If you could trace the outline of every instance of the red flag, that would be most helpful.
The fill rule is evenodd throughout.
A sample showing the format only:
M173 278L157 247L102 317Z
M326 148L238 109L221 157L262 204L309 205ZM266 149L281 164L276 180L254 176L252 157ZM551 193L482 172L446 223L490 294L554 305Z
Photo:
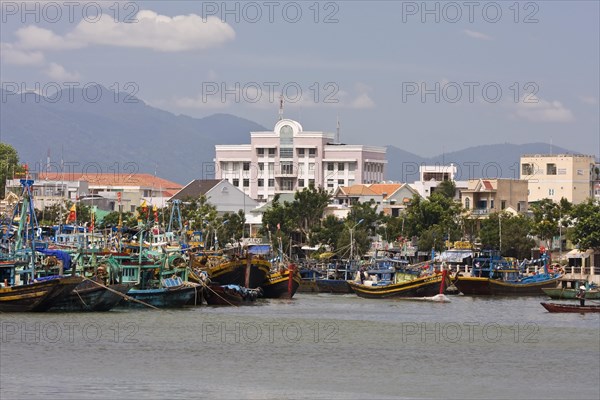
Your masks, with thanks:
M66 221L67 225L70 222L75 222L77 218L76 217L76 206L74 203L70 209L69 214Z

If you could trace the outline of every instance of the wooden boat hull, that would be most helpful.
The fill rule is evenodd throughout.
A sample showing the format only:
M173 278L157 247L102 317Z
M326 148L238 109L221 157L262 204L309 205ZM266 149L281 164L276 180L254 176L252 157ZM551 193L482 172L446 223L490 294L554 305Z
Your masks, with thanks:
M292 298L298 289L302 281L300 274L296 271L293 272L291 286L290 285L290 271L286 269L283 273L277 272L270 275L266 283L262 286L263 292L263 297L268 298Z
M543 288L542 291L548 296L552 299L576 299L576 295L578 290L574 289L552 288ZM585 294L585 299L600 299L600 290L588 290Z
M124 295L128 292L131 286L126 284L116 284L106 286L114 291L108 290L89 281L84 281L79 285L67 296L53 304L49 311L109 311L114 307L122 300Z
M253 302L257 299L258 295L257 291L261 289L256 289L253 294L248 292L246 296L238 290L226 287L228 285L221 285L209 284L205 293L205 300L208 305L215 306L238 306L247 303Z
M0 288L0 312L15 312L38 311L45 311L51 308L54 303L67 296L82 282L83 278L75 276L69 276L46 281L36 282L24 285Z
M302 280L298 288L297 292L306 293L317 293L319 292L319 288L317 285L316 281L312 279L302 279Z
M489 282L491 280L488 278L472 277L466 277L460 276L454 283L457 288L461 292L465 295L491 295L491 290Z
M334 293L345 294L354 293L351 287L346 280L340 279L319 279L315 281L319 291L319 292L324 293Z
M213 267L208 268L207 271L212 282L222 284L220 285L233 284L254 289L262 286L267 280L271 266L270 262L266 260L256 258L252 258L249 265L245 259L234 260L222 263ZM246 279L247 275L248 270L248 279Z
M418 278L411 281L381 286L368 286L351 281L348 282L350 286L359 297L368 298L412 297L427 297L439 294L440 290L440 284L446 286L447 282L443 282L442 274Z
M585 306L566 304L548 303L542 302L541 305L547 310L551 313L600 313L600 305L587 305Z
M127 295L142 302L158 308L180 308L184 306L196 296L196 286L184 286L177 288L141 289L130 289L127 293ZM133 308L148 308L146 305L138 302L127 299L123 299L118 303L118 307Z
M555 288L560 277L555 278L549 279L543 281L530 283L517 283L507 282L493 279L489 280L491 295L511 296L535 296L544 295L543 288Z

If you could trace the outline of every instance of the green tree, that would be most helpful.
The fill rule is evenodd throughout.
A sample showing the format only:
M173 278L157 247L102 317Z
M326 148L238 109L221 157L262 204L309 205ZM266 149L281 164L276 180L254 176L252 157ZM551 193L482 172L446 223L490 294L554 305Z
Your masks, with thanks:
M296 192L293 201L289 202L288 201L280 202L280 198L277 194L263 215L262 224L262 230L263 234L268 235L272 238L274 247L278 247L281 239L284 248L288 248L290 238L295 241L302 243L310 243L312 232L319 228L325 207L327 206L330 196L324 189L320 188L316 189L313 184L310 187Z
M578 246L580 250L585 250L589 249L600 250L600 202L590 199L573 207L572 214L574 224L570 234L571 240Z
M333 215L329 215L323 219L320 225L312 231L310 245L313 246L319 244L330 246L334 251L337 248L337 244L344 229L344 222Z
M0 142L0 198L5 198L5 192L6 180L13 177L17 173L25 172L23 166L19 165L19 160L17 151L10 145L6 143Z
M446 239L451 241L458 240L461 236L459 221L461 217L462 209L461 205L452 199L440 193L434 192L429 199L423 199L419 196L415 195L409 204L406 211L405 231L408 237L420 237L424 231L428 230L437 224L438 228L433 229L430 233L434 233L437 229L445 233Z
M222 220L219 230L218 230L219 240L223 244L230 242L238 242L244 237L245 221L245 214L243 210L240 210L236 213L231 213L227 212L219 219Z
M533 218L532 233L537 236L542 240L550 241L554 237L559 235L559 217L560 213L558 204L549 199L543 199L538 202L532 203L530 208L533 214Z
M456 185L454 181L450 180L444 180L438 185L434 192L442 195L450 199L454 199L456 192Z
M502 255L512 257L523 258L530 257L531 253L531 249L535 246L535 241L529 236L532 226L532 220L528 217L521 215L515 216L505 212L496 212L489 215L487 219L482 222L482 226L480 232L480 239L484 248L500 250Z
M309 244L312 230L319 225L324 211L330 200L330 196L328 192L320 187L316 189L314 185L310 185L309 187L295 193L294 200L291 205L292 209L292 219L296 221L301 232L305 238L304 242Z

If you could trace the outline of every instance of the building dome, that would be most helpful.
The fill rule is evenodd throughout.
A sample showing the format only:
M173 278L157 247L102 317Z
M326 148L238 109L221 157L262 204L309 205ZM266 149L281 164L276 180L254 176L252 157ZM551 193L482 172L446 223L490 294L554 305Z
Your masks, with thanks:
M291 129L292 136L303 131L302 125L298 122L290 119L283 119L278 121L274 128L274 132L280 135L283 133L289 134Z

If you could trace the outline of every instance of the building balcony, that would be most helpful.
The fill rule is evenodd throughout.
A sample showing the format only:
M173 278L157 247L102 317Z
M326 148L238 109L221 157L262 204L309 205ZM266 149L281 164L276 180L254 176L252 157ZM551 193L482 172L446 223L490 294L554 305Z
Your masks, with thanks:
M480 216L487 216L490 212L490 210L488 209L473 209L470 211L471 215Z
M288 177L293 178L297 177L298 173L298 169L275 169L274 176L277 177Z

